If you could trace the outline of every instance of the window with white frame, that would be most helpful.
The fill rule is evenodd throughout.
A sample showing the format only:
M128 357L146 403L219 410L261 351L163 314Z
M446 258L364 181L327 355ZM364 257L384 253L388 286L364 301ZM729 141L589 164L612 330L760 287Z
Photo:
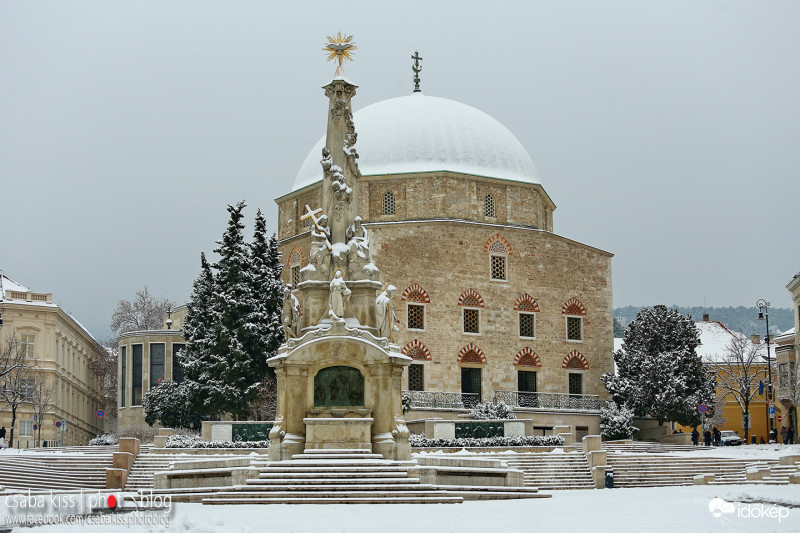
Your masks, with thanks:
M26 358L31 358L35 357L35 335L29 334L22 334L20 337L20 342Z
M415 330L425 330L425 305L416 303L407 303L407 328Z
M536 338L536 314L532 312L518 312L519 328L519 336L523 338Z
M480 309L476 308L463 308L463 333L468 334L480 334Z
M33 436L33 420L20 420L19 423L19 437L28 436Z
M583 317L579 316L566 316L566 335L567 341L579 342L583 342Z

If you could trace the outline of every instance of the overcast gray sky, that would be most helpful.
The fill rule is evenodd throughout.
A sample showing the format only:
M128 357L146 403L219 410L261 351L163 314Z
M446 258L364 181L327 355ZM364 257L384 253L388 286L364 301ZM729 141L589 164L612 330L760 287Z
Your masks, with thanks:
M184 303L198 274L200 251L211 252L227 221L226 204L246 198L249 237L256 208L263 208L273 231L277 223L274 198L290 191L299 166L325 128L326 102L320 87L332 78L334 68L321 51L326 36L340 30L354 35L358 49L346 75L360 86L354 108L412 92L411 54L417 48L423 57L422 88L426 94L461 101L492 115L514 133L531 154L545 188L556 204L555 233L613 252L614 305L754 305L758 298L768 298L776 308L792 306L786 284L800 269L798 186L800 149L800 1L778 1L415 2L362 2L120 1L0 2L0 270L33 290L47 292L100 338L107 337L109 319L117 301L148 285L153 293Z

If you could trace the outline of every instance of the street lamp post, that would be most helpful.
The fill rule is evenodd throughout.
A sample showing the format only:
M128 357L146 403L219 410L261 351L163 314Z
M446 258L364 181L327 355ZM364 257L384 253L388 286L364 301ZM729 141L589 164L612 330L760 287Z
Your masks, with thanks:
M759 299L756 305L759 309L759 313L757 319L760 321L766 321L766 333L767 357L766 357L768 365L768 396L767 413L769 432L767 439L769 442L773 429L773 419L770 415L769 409L773 404L773 387L771 373L770 334L769 327L769 319L768 310L771 303L763 299Z

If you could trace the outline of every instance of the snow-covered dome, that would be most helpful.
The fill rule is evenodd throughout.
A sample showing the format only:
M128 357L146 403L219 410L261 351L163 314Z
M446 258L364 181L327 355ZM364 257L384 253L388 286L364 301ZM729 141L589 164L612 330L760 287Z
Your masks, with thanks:
M363 175L374 175L423 172L450 171L530 183L540 183L535 167L528 153L516 137L500 123L485 113L470 106L450 100L416 93L411 95L382 101L366 107L354 113L354 120L358 138L356 148L359 155L359 167ZM324 135L310 151L298 173L293 191L322 180L321 153L326 140Z

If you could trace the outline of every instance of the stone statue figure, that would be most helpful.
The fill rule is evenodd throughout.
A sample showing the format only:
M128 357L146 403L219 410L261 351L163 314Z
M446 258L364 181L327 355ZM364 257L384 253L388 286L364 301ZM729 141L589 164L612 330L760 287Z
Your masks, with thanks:
M282 325L285 336L285 340L288 341L289 339L298 337L299 319L299 301L292 293L289 287L285 285L284 289L282 315Z
M351 292L346 286L341 270L337 270L332 281L330 283L329 308L329 316L335 320L343 318L344 314L344 310L350 298Z
M378 337L387 337L392 343L393 339L392 331L400 331L395 324L397 319L393 309L392 300L396 293L396 288L392 285L388 285L385 290L380 293L376 299L376 315L377 321Z
M366 263L369 259L369 237L366 229L362 224L362 217L356 216L353 223L346 229L346 236L349 254L349 261L357 263Z
M323 277L327 278L330 268L330 230L328 227L328 219L327 215L323 215L312 225L311 234L312 241L310 246L309 261Z

